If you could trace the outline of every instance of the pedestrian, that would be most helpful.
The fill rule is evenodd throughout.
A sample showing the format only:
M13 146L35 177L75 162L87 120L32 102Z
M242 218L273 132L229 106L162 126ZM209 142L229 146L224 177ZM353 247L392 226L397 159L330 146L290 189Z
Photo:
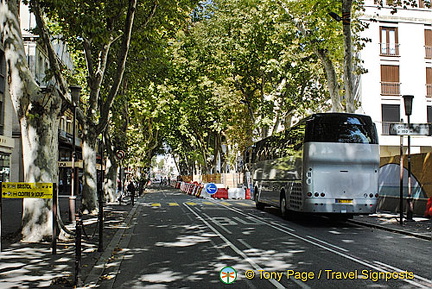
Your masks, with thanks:
M127 189L131 195L131 199L132 205L134 205L135 189L136 191L133 181L130 181L127 187Z
M142 195L145 189L145 186L146 182L144 178L141 178L140 182L139 183L139 196L143 196Z

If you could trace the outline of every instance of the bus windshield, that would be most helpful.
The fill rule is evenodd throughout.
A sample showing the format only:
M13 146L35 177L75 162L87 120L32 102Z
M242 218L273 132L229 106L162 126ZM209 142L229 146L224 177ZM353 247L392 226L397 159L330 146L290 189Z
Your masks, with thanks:
M330 115L318 114L308 120L305 138L305 142L324 142L347 143L378 144L378 139L375 126L369 117L365 116L357 115L334 114Z

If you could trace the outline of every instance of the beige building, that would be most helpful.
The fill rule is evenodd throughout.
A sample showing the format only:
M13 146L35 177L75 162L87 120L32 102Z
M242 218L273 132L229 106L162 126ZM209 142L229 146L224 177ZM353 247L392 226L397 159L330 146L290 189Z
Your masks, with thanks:
M413 95L413 111L411 117L411 123L432 123L432 10L424 5L423 0L417 1L418 7L399 8L396 14L388 4L381 8L376 4L377 0L365 0L365 10L360 19L370 26L360 35L371 40L361 52L360 58L364 61L363 67L367 69L367 73L361 76L360 98L361 104L360 112L370 115L377 125L382 156L399 155L400 137L391 135L389 129L391 123L396 123L402 121L407 122L404 107L403 95ZM432 151L432 137L420 136L411 136L412 153L423 153ZM407 146L407 136L404 141Z

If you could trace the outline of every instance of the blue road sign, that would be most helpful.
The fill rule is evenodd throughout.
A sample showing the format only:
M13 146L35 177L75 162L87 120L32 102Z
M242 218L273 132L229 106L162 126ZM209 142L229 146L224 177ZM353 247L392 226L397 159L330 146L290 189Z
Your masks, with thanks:
M210 183L208 184L207 184L205 188L207 193L210 194L215 194L217 191L217 187L214 183Z

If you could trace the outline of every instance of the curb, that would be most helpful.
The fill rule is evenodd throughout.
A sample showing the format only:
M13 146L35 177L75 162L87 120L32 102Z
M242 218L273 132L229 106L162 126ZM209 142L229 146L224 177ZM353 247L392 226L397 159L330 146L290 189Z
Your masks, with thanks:
M431 241L432 239L432 231L430 235L431 236L428 236L423 234L411 232L407 230L399 229L372 223L359 221L357 220L350 220L347 222L363 226L375 228L383 230L401 234L407 235L426 240Z
M117 250L119 248L126 248L130 240L131 234L127 232L130 231L134 228L129 226L133 218L141 207L137 201L136 203L128 215L125 219L123 223L126 226L118 230L111 240L110 242L101 256L85 279L82 286L77 288L94 288L100 285L101 277L107 269L109 269L106 275L114 276L112 279L108 279L110 287L107 286L108 281L104 284L103 288L112 288L115 278L115 275L111 275L117 272L121 262L115 262L113 266L109 266L110 259L112 259L114 255L119 254Z

